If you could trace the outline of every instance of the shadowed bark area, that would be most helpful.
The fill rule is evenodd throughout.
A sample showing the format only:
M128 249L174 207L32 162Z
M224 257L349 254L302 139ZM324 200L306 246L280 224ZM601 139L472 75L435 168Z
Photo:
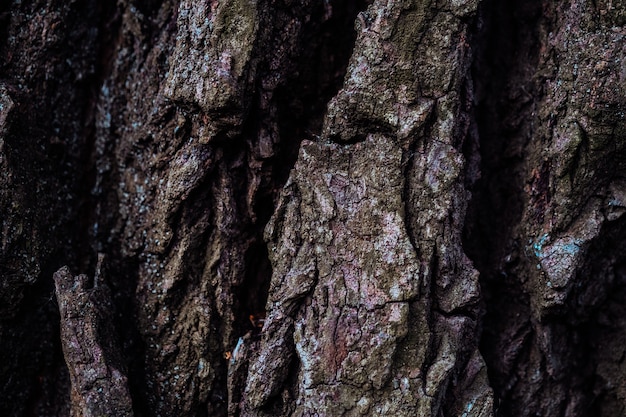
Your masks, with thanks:
M625 105L623 60L626 50L624 40L624 3L574 1L559 3L540 2L485 4L485 43L474 70L480 87L479 126L483 149L483 182L479 185L474 210L468 225L472 254L483 274L487 311L483 344L492 383L501 401L500 415L545 415L622 415L624 410L622 367L624 330L621 320L605 320L621 297L624 230L623 222Z
M89 176L89 168L83 163L88 152L89 121L93 111L90 99L95 83L97 69L99 13L106 14L104 6L96 2L35 1L31 2L2 2L0 8L0 322L0 415L50 415L68 412L69 386L68 372L62 360L58 324L59 314L54 299L52 275L63 263L84 269L88 243L84 233L83 203L88 196L85 178ZM84 23L67 25L78 20Z
M626 203L624 70L626 5L623 1L369 0L222 0L16 1L0 3L0 412L1 416L135 415L140 416L532 416L611 416L625 413L624 341Z

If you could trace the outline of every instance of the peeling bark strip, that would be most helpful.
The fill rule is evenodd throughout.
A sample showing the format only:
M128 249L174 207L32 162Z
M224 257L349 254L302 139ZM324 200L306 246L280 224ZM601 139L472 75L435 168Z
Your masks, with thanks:
M61 316L61 338L65 361L70 372L71 388L71 417L132 416L133 410L125 373L121 363L120 349L117 345L117 336L113 330L110 293L99 268L91 286L86 275L73 276L67 267L63 267L54 274L57 299Z
M441 11L429 2L403 2L375 1L357 20L358 37L343 89L330 103L322 138L339 143L304 143L275 213L266 230L273 273L260 351L250 366L244 402L244 415L317 416L358 415L436 416L443 415L491 416L493 400L475 338L478 313L478 275L463 252L460 238L467 196L464 186L465 161L460 151L467 135L468 108L461 98L467 91L469 59L466 18L475 10L476 2L456 3Z

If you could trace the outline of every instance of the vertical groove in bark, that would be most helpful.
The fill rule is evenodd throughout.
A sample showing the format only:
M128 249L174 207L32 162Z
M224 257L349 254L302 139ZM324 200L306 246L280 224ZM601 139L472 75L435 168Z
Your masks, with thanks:
M53 295L52 273L65 262L74 266L83 261L64 254L74 253L82 231L76 219L80 203L78 192L82 173L80 159L85 143L84 131L89 117L90 86L93 80L97 45L98 2L32 1L28 2L1 2L0 11L0 318L0 415L12 415L56 413L66 411L64 391L68 387L66 371L59 370L62 362L58 332L58 314Z
M601 323L600 307L614 287L619 300L622 283L620 269L624 234L622 216L624 149L621 139L625 132L623 83L624 31L623 3L577 1L558 3L536 1L522 5L491 2L485 8L488 18L487 38L500 39L486 48L476 67L483 89L481 125L485 178L479 190L474 218L493 212L499 215L467 233L479 249L473 254L485 278L487 310L484 351L501 404L501 415L618 415L624 413L624 393L617 386L622 386L620 354L607 340L624 340L624 328L620 321L608 326ZM506 54L515 49L522 64L515 67L516 58ZM490 80L490 68L502 69Z
M530 359L528 351L532 335L530 316L529 295L525 292L520 278L510 272L516 261L509 253L520 249L515 237L522 215L524 203L523 187L524 151L531 135L531 125L528 121L535 108L533 100L534 86L531 79L537 68L539 48L537 27L540 23L540 2L505 2L485 1L480 10L474 73L476 89L476 117L480 141L481 163L481 177L472 191L473 196L465 228L467 236L465 246L480 272L486 310L481 350L487 362L490 379L499 403L498 415L516 415L509 407L506 392L514 382L512 369Z

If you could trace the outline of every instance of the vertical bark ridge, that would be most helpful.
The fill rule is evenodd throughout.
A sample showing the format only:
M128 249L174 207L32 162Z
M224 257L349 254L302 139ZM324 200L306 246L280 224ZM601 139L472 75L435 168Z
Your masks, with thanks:
M245 415L463 415L482 416L492 413L492 399L484 364L477 349L478 275L461 247L461 234L468 194L465 188L465 161L461 150L468 134L469 109L464 89L471 89L468 21L474 16L476 2L453 3L440 8L429 2L374 2L356 19L357 40L342 90L330 101L320 142L305 142L277 209L266 231L273 268L268 311L258 355L252 358L246 389ZM291 379L284 370L295 367L297 375ZM413 213L407 225L405 212Z
M319 131L324 96L328 96L341 76L347 53L329 48L319 33L335 33L346 36L342 31L324 25L326 20L339 19L347 20L355 6L330 2L325 5L308 2L289 3L237 1L229 2L192 2L151 4L120 3L121 27L114 50L114 66L100 93L96 155L98 171L96 186L100 203L93 231L100 245L120 259L117 285L132 304L136 330L129 329L132 341L127 349L139 365L131 375L131 385L139 398L133 398L148 415L169 415L180 412L215 415L238 414L241 377L228 372L228 359L247 332L258 331L249 318L260 319L266 298L270 268L261 232L272 211L276 194L284 182L300 141L308 130ZM332 74L318 81L309 67L314 59ZM294 85L302 94L289 91ZM108 242L123 242L118 248Z
M132 404L127 382L126 368L120 349L118 336L114 327L111 293L105 278L104 256L100 256L95 277L90 281L86 275L73 276L66 266L54 273L57 300L61 316L61 337L64 355L70 373L71 387L71 416L97 416L102 415L133 416Z

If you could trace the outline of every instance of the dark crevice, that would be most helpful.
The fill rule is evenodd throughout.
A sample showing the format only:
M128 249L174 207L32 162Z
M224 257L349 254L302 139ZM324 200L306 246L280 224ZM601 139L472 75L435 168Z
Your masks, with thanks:
M75 239L76 245L76 261L80 271L94 270L98 248L83 243L91 241L94 218L97 202L92 191L96 183L96 162L94 158L96 142L96 133L95 120L97 116L97 103L99 99L101 87L112 71L113 60L114 38L118 32L120 24L120 17L114 4L99 2L95 13L98 18L98 34L95 43L98 49L93 72L85 81L85 90L87 94L82 123L84 143L80 151L80 157L78 161L80 175L77 191L78 208L76 218L78 219Z
M267 94L262 85L257 86L243 130L243 136L248 144L246 160L254 158L258 168L249 168L243 190L255 189L254 181L259 181L253 200L245 204L245 198L237 197L243 206L239 210L246 210L247 204L251 204L249 223L240 225L237 240L245 241L244 268L245 274L241 285L234 289L238 304L235 309L236 320L234 333L242 337L258 337L262 327L272 273L272 269L263 235L265 226L275 211L279 195L297 159L301 141L319 135L328 102L341 88L356 37L354 23L357 13L367 7L367 2L362 0L351 2L332 0L328 2L318 2L313 8L311 18L304 24L298 58L292 63L293 67L281 84L271 92L271 103L269 108L262 95ZM263 409L272 413L285 410L290 405L283 402L283 396L277 395ZM264 159L256 155L255 147L268 138L272 142L273 154ZM298 361L294 358L291 363L285 388L295 386L299 367ZM270 70L263 65L258 70L258 79L262 81ZM281 34L274 34L279 40Z
M240 290L240 297L242 304L239 310L240 320L247 325L246 331L253 330L259 331L260 322L265 316L265 305L267 301L270 281L267 277L271 277L272 270L268 255L267 248L262 239L260 238L252 244L247 249L245 257L245 269L246 273L245 284Z
M265 171L271 170L270 175L262 174L258 191L252 208L256 217L245 231L251 240L245 255L246 275L239 293L241 308L238 312L241 335L250 330L250 317L264 313L272 271L265 244L262 238L264 228L274 211L279 194L296 161L302 138L312 138L320 133L328 102L341 88L355 41L354 21L358 12L367 8L368 1L362 0L351 2L334 0L325 5L321 3L315 6L310 21L306 24L301 42L301 54L292 75L273 91L273 101L277 106L275 115L262 114L258 109L260 98L258 93L242 135L257 141L259 132L266 128L264 118L277 123L277 135L279 139L273 156L263 162ZM258 91L263 91L260 85Z
M128 371L128 385L132 401L133 409L136 417L146 416L149 409L147 395L148 391L145 379L144 357L146 348L143 338L135 324L135 320L128 320L129 317L136 317L135 312L139 307L134 300L137 279L126 279L126 285L120 285L120 278L138 277L139 263L138 258L125 259L123 263L108 257L113 261L108 264L109 276L109 284L112 288L113 302L115 307L116 329L121 341L120 349Z
M516 99L521 91L527 88L537 57L527 60L538 43L535 39L538 22L537 9L538 4L523 3L485 1L481 7L479 20L481 24L476 35L476 46L473 74L476 94L475 115L480 144L480 165L481 177L472 190L472 200L469 207L467 224L471 227L466 230L465 237L468 254L481 272L498 267L499 260L505 258L505 251L511 251L509 240L515 226L520 222L523 205L523 160L525 143L530 134L528 130L530 110ZM491 275L500 273L494 270Z
M408 237L419 260L422 256L421 252L417 244L421 231L416 229L418 223L414 220L418 213L414 213L414 209L412 208L415 203L414 198L420 198L412 194L412 190L416 189L413 182L415 165L419 159L419 155L423 155L426 152L425 147L426 140L420 140L412 141L408 150L403 152L401 166L403 169L404 186L402 192L402 200L404 204L405 218L405 225ZM432 132L437 120L437 115L434 110L428 116L419 132L419 136L423 138L431 138L434 136Z
M347 2L338 0L328 1L327 7L321 4L316 7L301 42L303 55L299 59L297 72L298 76L290 79L274 93L279 107L277 116L281 140L277 160L281 161L276 178L278 184L284 184L296 159L301 139L315 139L321 132L327 104L338 92L342 86L356 38L354 22L358 13L366 8L369 2L365 0Z
M366 141L367 136L364 134L355 134L354 136L347 138L343 138L338 134L334 134L329 136L328 140L332 142L337 143L344 146L347 145L351 145Z
M578 318L579 325L575 329L580 344L575 360L584 384L584 391L587 395L589 415L605 417L623 415L626 411L626 389L623 383L614 383L622 380L626 370L623 360L626 350L626 217L605 224L600 234L591 245L580 273L584 276L595 277L587 285L575 288L571 297L574 313Z
M474 106L475 125L469 128L477 134L480 157L480 177L475 183L467 182L473 195L467 211L463 240L464 249L480 273L482 296L486 312L483 319L480 349L486 362L490 380L501 411L509 409L508 397L511 387L510 382L520 356L528 349L527 336L517 337L529 326L530 316L529 298L515 274L522 244L512 239L517 233L524 206L524 167L525 147L532 133L530 120L534 106L525 97L534 90L533 77L539 58L539 39L542 22L542 5L540 1L521 2L488 0L481 3L473 40L475 45L472 73L474 84ZM467 152L477 152L470 145Z

